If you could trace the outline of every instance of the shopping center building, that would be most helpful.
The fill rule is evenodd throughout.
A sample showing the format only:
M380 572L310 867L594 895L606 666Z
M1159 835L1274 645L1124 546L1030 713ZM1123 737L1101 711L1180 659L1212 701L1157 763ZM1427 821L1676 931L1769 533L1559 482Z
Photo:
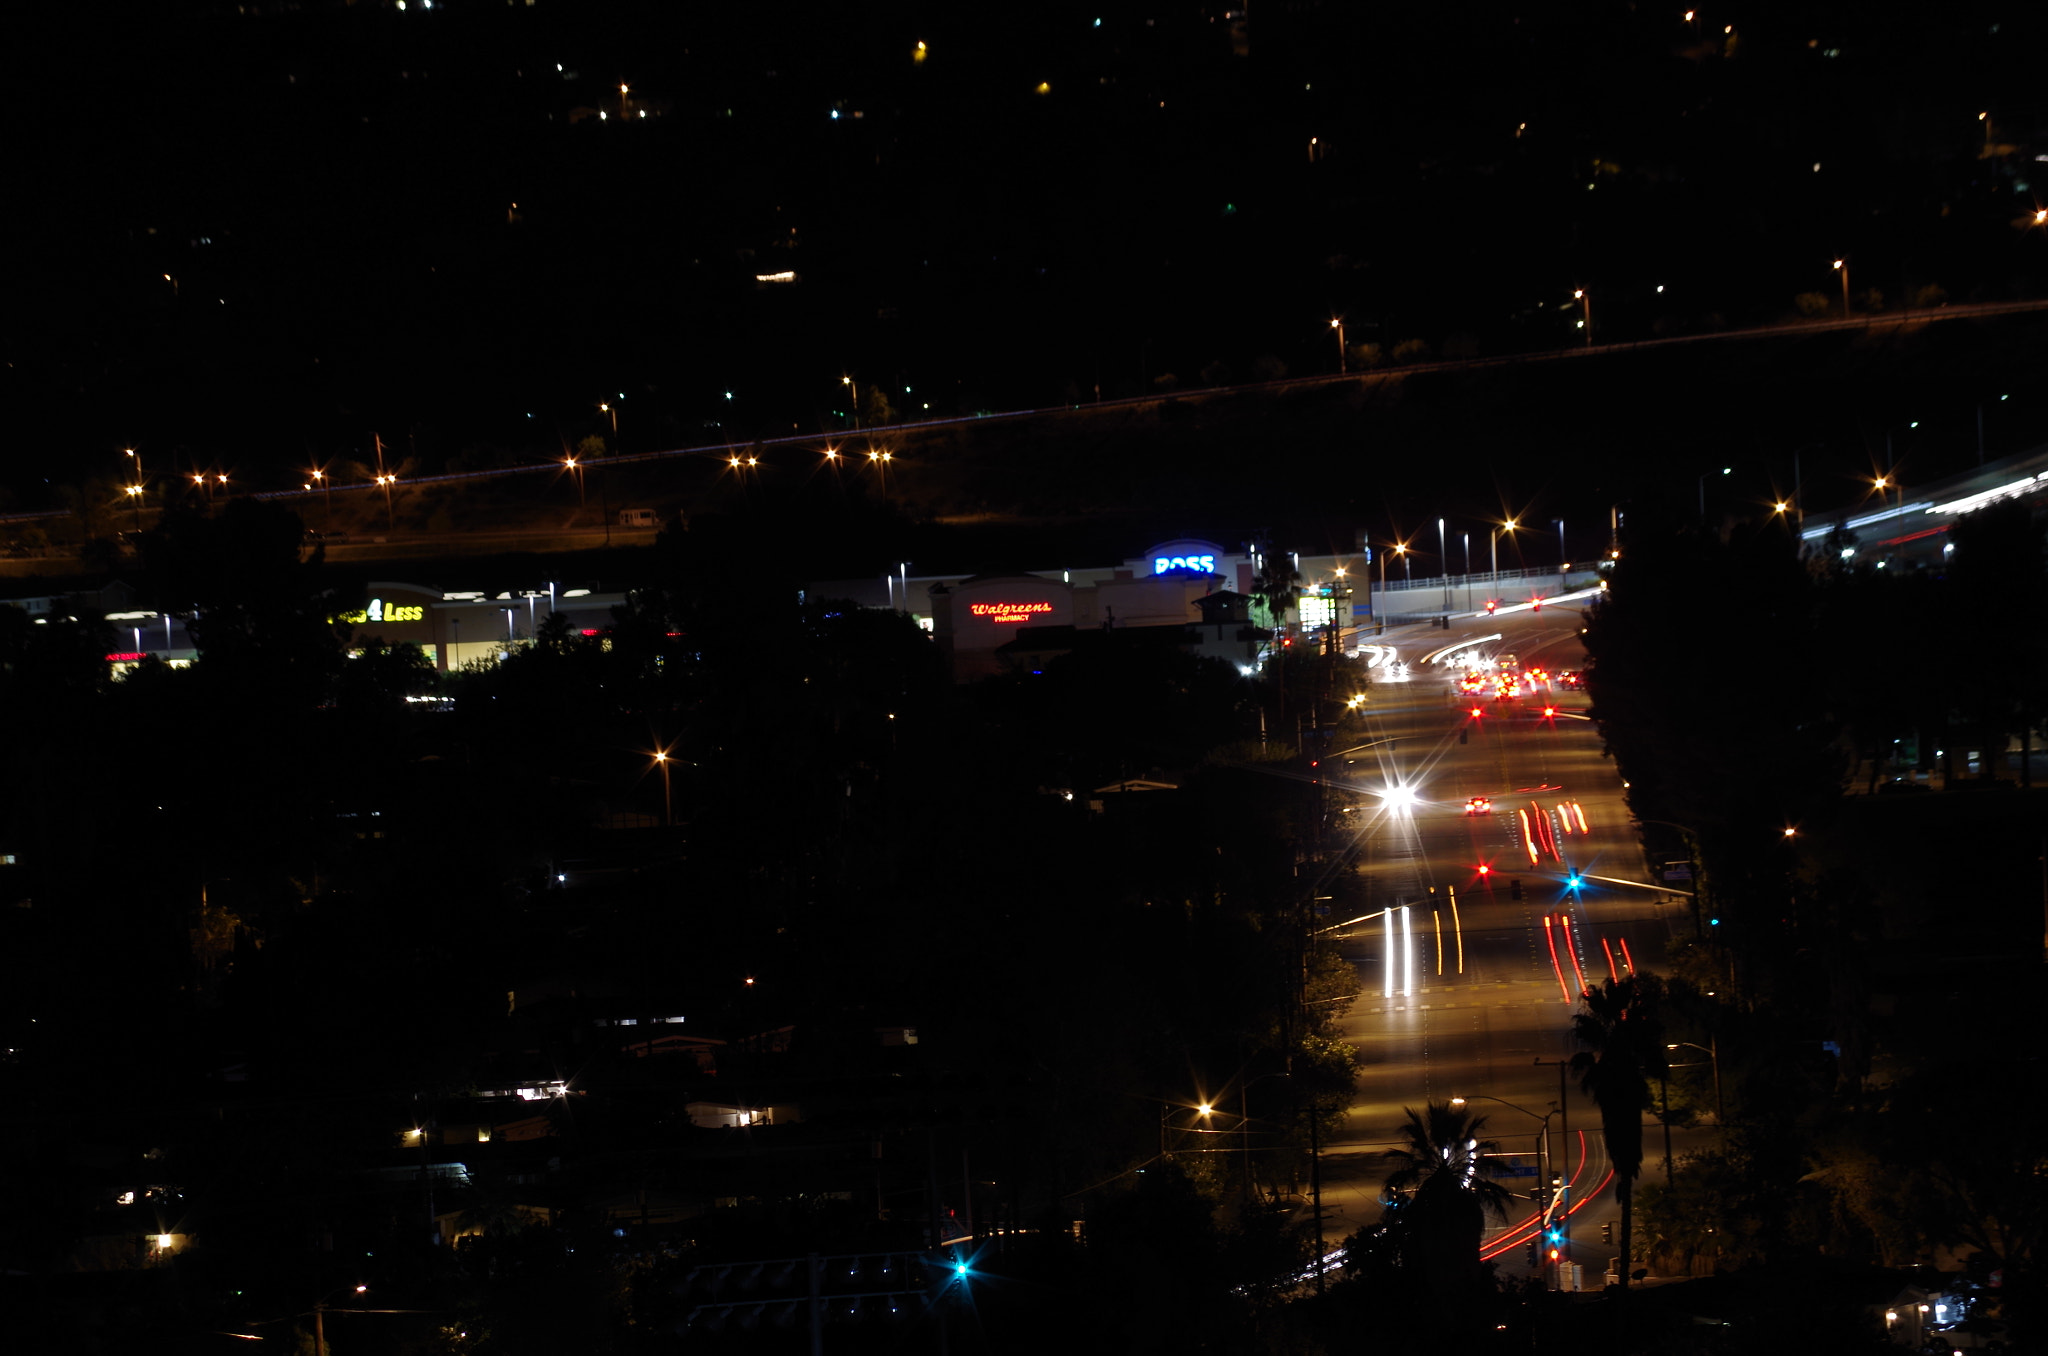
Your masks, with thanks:
M1029 671L1085 643L1092 633L1173 627L1190 652L1250 666L1270 633L1259 626L1250 598L1261 564L1253 550L1230 551L1215 542L1175 538L1112 566L960 575L911 575L907 566L888 576L816 582L807 593L905 612L931 632L957 682L1013 671ZM1356 557L1289 557L1305 588L1292 617L1306 629L1320 629L1336 621L1348 630L1370 616L1370 601L1355 603L1345 583L1370 557L1361 551Z

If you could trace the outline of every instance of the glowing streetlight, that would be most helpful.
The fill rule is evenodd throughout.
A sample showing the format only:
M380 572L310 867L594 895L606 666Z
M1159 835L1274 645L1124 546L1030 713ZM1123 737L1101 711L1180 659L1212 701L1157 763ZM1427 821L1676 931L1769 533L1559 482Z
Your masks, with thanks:
M1832 268L1840 274L1844 312L1844 318L1848 318L1850 312L1849 291L1849 272L1846 258L1837 258L1833 260Z
M1490 570L1489 593L1497 593L1498 562L1497 555L1497 544L1500 533L1515 531L1518 525L1515 519L1510 518L1497 525L1489 534Z
M1583 311L1582 327L1585 331L1587 347L1593 344L1593 330L1590 311L1590 297L1587 291L1582 288L1574 291L1573 295L1574 299L1580 301Z
M855 429L860 429L860 416L857 383L848 375L842 375L842 385L848 388L852 410L852 417Z
M667 827L673 828L670 760L665 750L658 750L652 755L662 774L664 793L664 822Z
M1346 351L1343 322L1341 318L1332 318L1329 323L1331 328L1335 333L1339 350L1340 362L1340 373L1348 373L1348 359Z

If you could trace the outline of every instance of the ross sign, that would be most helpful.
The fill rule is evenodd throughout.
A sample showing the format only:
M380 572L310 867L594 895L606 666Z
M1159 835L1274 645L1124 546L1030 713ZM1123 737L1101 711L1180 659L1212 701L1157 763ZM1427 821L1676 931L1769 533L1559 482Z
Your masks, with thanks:
M1162 556L1154 558L1154 574L1178 573L1205 574L1215 573L1215 556L1211 554L1181 556Z
M387 605L380 599L372 598L366 609L341 614L339 620L350 624L416 622L424 620L424 605Z
M1054 605L1048 601L1007 603L971 603L969 610L972 615L986 618L998 624L1016 624L1024 622L1033 616L1052 614Z
M119 663L139 662L147 656L141 652L117 652L104 655L106 662Z

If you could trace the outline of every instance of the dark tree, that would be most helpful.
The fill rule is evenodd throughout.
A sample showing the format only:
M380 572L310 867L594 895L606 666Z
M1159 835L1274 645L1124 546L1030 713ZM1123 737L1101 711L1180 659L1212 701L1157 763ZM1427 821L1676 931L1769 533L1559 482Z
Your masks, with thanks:
M1580 1075L1581 1086L1600 1108L1605 1144L1616 1175L1616 1194L1621 1213L1620 1243L1622 1286L1627 1287L1631 1250L1634 1185L1643 1160L1642 1111L1650 1102L1649 1078L1663 1074L1666 1063L1662 1032L1654 1012L1655 987L1649 980L1633 977L1622 981L1608 980L1582 994L1583 1010L1573 1017L1573 1037L1584 1048L1572 1058L1572 1066Z

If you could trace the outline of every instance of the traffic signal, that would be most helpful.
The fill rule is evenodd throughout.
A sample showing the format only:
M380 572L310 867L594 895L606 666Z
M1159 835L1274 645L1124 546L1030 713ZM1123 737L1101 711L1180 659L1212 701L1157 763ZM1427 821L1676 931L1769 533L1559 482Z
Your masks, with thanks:
M1575 893L1580 890L1583 884L1583 877L1575 870L1569 873L1566 883L1567 889Z
M1612 1245L1614 1241L1614 1221L1603 1221L1601 1226L1603 1244Z
M1538 1241L1532 1237L1528 1242L1526 1250L1527 1264L1532 1267L1538 1266L1540 1259L1540 1249Z
M1482 863L1477 868L1477 874L1482 878L1490 876L1491 872L1490 865Z
M1524 899L1524 890L1519 878L1512 878L1510 885L1511 899L1518 901Z

